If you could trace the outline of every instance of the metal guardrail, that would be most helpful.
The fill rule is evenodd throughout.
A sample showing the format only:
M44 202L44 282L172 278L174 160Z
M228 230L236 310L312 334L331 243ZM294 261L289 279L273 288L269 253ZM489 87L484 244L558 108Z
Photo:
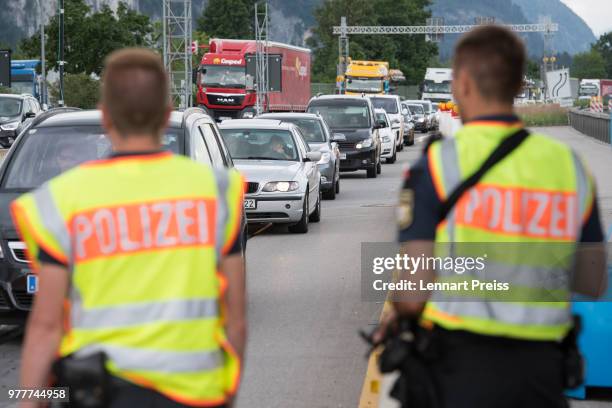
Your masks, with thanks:
M594 138L604 143L611 144L611 138L610 115L606 113L597 113L573 108L569 110L569 121L571 126L575 129L584 134Z

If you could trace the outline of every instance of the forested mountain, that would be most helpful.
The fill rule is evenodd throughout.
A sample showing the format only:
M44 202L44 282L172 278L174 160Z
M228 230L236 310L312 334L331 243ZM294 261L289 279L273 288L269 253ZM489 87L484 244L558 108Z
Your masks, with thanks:
M553 51L575 53L586 50L595 39L590 27L559 0L433 0L432 15L444 17L446 24L472 24L477 16L495 17L496 21L510 23L538 22L540 18L548 16L554 21L560 23L560 31L555 35L551 44ZM310 28L315 25L314 10L325 0L270 0L270 34L272 39L299 45L303 45ZM35 32L39 16L38 9L39 1L44 5L46 17L56 12L57 0L2 0L0 11L0 43L14 46L20 39ZM123 0L131 7L156 19L160 18L162 13L161 0ZM544 45L543 37L539 34L526 35L530 55L541 55ZM446 36L440 47L443 58L448 56L457 36ZM95 9L107 4L115 8L120 0L85 0ZM193 0L193 11L194 19L200 15L208 0Z

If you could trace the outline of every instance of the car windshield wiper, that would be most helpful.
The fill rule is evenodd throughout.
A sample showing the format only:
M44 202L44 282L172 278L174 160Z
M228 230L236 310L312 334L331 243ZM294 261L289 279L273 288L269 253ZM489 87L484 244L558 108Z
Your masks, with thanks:
M256 160L280 160L278 161L291 160L289 159L275 158L260 156L249 156L245 158L241 158L239 159Z

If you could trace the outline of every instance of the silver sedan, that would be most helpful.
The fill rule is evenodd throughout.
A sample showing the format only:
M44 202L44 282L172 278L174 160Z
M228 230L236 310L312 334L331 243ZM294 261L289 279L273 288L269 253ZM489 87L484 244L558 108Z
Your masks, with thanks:
M317 164L321 157L321 152L312 151L304 139L299 128L293 124L275 120L253 119L225 121L219 127L236 167L245 177L248 183L244 203L248 223L288 223L290 232L303 233L308 232L308 222L318 222L321 217L321 176Z

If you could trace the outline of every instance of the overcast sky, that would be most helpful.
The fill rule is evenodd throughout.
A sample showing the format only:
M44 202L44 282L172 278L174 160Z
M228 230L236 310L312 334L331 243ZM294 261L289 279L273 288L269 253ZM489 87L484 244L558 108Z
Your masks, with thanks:
M577 14L585 20L587 24L591 27L597 37L598 36L607 32L612 31L612 0L561 0L567 5Z

